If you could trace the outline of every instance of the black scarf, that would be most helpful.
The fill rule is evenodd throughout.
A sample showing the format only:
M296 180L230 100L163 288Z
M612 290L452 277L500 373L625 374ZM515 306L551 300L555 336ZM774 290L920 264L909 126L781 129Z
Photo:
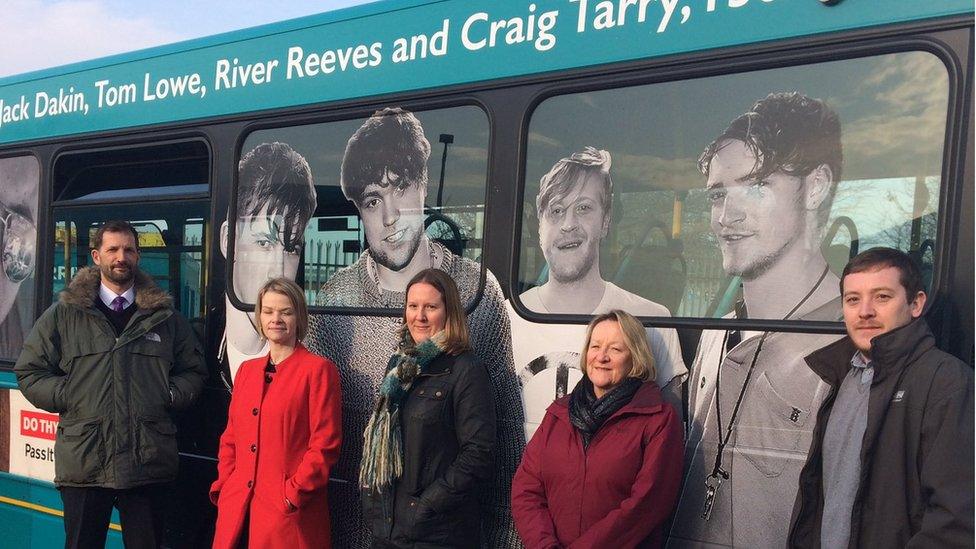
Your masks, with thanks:
M585 449L606 420L622 407L630 402L637 391L643 383L640 379L628 377L615 387L598 399L595 395L592 383L585 374L570 394L569 405L571 423L580 431Z

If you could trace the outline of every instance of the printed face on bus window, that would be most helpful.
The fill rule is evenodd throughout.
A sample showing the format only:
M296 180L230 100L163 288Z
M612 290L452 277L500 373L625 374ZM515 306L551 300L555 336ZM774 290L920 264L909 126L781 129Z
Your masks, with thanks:
M370 252L374 260L384 267L393 271L399 271L409 264L419 246L424 230L424 203L426 196L426 186L410 181L386 170L381 182L367 185L357 205L363 225Z
M295 280L299 266L301 247L289 250L284 241L283 217L279 215L268 215L265 207L257 215L243 217L237 221L235 244L234 287L239 299L246 303L255 302L259 289L267 279L282 277Z
M5 272L0 274L0 324L6 319L16 300L20 286L25 279L33 275L35 255L38 176L36 161L32 158L21 157L0 160L0 209L5 217L0 226L0 242L2 242L2 267Z
M884 268L849 274L843 279L843 313L847 331L855 345L863 354L870 355L871 341L875 337L905 325L921 315L926 299L926 293L920 292L910 299L900 280L900 271L893 266Z
M777 172L762 179L746 178L755 166L756 158L744 142L737 140L726 141L711 160L707 185L707 195L711 205L711 227L717 238L723 257L723 267L728 274L741 276L748 280L757 278L773 265L796 243L801 241L806 224L806 213L803 207L803 183L801 178Z
M593 268L599 268L599 247L608 230L609 219L602 206L603 182L598 175L589 175L583 182L564 196L553 198L539 219L540 246L549 267L550 276L561 282L570 282L581 279Z

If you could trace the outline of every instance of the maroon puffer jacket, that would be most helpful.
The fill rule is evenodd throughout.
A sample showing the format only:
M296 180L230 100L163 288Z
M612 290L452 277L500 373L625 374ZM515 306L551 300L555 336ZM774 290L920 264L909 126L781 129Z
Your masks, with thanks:
M660 391L652 381L639 388L632 400L607 420L584 451L580 434L569 421L568 396L555 401L548 409L545 418L527 446L520 466L513 480L512 509L517 529L527 548L588 547L660 547L663 539L662 527L676 504L682 473L683 442L680 421L674 409L663 401Z

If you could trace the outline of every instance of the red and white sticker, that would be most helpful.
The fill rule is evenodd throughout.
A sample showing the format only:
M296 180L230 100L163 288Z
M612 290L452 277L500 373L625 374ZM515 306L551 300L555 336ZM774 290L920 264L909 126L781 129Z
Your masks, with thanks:
M23 436L48 440L55 440L57 427L59 419L59 415L40 412L35 412L27 410L21 410L20 425L20 432Z

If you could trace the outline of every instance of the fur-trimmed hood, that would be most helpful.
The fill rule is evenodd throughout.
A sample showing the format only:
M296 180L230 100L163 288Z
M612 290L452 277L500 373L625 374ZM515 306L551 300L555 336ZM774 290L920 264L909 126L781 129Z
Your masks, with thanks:
M71 280L68 287L60 293L60 300L64 303L84 308L90 308L94 306L95 300L98 296L101 280L100 269L96 266L89 266L79 270ZM156 285L152 278L136 267L134 284L137 306L142 310L152 310L166 308L172 308L172 297Z

